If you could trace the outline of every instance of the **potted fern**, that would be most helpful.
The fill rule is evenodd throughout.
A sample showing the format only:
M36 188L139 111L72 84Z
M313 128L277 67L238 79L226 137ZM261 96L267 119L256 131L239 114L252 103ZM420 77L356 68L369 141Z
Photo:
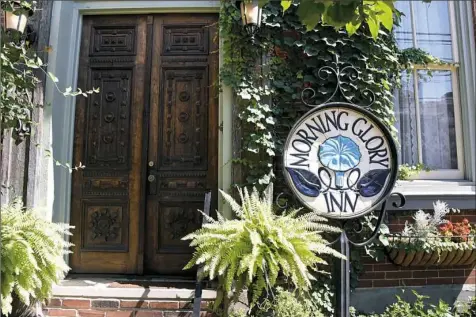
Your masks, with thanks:
M69 235L70 225L54 223L45 219L35 209L25 209L21 201L17 200L12 203L1 207L1 263L1 316L36 315L34 306L51 296L52 286L61 280L69 269L64 260L64 256L72 245L64 240L65 235Z
M291 287L301 292L306 292L310 287L315 273L320 273L319 266L328 264L321 256L329 255L343 259L341 254L327 246L327 242L320 234L324 232L340 232L340 229L324 224L328 220L313 213L300 214L301 209L294 209L280 215L273 212L273 190L271 184L261 196L254 187L250 195L247 189L239 190L241 205L222 190L221 194L235 213L237 219L225 219L218 213L218 221L206 216L208 221L202 228L186 236L183 240L191 240L190 245L195 248L194 255L184 269L189 269L197 265L203 266L203 277L219 280L219 293L215 305L216 309L223 299L234 302L244 290L248 290L248 300L251 308L261 299L264 292L268 293L278 282L278 277L282 276Z
M397 265L406 266L444 266L469 265L476 262L476 247L474 229L475 226L470 224L468 220L464 219L460 222L453 223L443 218L451 212L460 212L457 210L448 208L448 205L444 202L438 201L433 204L434 210L432 214L420 210L415 213L412 224L406 223L404 229L400 234L392 235L388 235L388 244L387 249L390 260Z

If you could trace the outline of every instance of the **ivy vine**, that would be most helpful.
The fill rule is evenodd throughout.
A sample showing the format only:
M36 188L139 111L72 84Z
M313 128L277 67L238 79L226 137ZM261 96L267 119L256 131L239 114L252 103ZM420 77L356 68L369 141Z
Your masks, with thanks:
M400 86L400 81L403 71L411 68L415 65L441 64L443 62L420 49L411 49L400 50L392 33L381 28L378 36L374 39L367 24L362 24L351 37L344 28L339 29L319 23L310 32L300 20L298 3L294 3L284 12L280 3L271 1L263 8L263 19L261 27L256 35L257 44L253 44L248 35L243 29L239 10L231 0L221 0L220 28L224 60L220 74L222 84L232 87L236 96L235 104L238 108L242 130L240 155L234 159L234 164L241 164L244 169L243 174L247 176L240 185L245 186L251 185L264 186L273 180L282 185L280 167L283 145L289 131L298 118L308 110L301 101L301 91L308 86L316 90L315 103L323 102L333 93L337 80L328 74L319 74L318 71L322 66L341 67L352 65L358 70L359 79L344 83L344 91L354 104L365 104L365 96L359 93L366 90L374 91L376 99L370 110L387 126L397 141L397 133L395 126L393 91ZM396 12L395 23L399 23L400 15Z

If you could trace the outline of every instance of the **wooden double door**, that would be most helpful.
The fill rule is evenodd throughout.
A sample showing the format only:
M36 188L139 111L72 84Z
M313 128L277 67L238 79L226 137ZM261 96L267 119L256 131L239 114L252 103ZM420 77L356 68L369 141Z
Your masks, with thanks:
M74 227L72 241L75 245L70 260L73 273L110 273L184 275L183 267L189 259L193 250L180 238L201 226L201 217L196 209L202 209L205 191L212 190L212 211L216 208L217 194L218 102L217 76L218 72L218 46L216 42L216 14L158 15L86 16L83 21L79 67L78 86L84 89L94 87L101 91L86 98L77 97L75 126L74 163L86 165L84 169L73 173L71 223Z

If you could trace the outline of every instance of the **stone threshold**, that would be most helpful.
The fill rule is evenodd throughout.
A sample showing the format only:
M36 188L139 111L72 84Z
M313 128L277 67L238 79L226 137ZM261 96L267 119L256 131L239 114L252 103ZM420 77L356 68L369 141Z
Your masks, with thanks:
M92 298L136 299L147 300L190 300L194 298L195 281L191 279L150 277L146 276L138 276L134 277L126 276L117 276L87 275L79 274L77 275L71 275L53 287L53 297L72 297L79 298L83 297ZM210 287L205 287L202 292L202 300L209 301L215 299L216 295L216 291Z

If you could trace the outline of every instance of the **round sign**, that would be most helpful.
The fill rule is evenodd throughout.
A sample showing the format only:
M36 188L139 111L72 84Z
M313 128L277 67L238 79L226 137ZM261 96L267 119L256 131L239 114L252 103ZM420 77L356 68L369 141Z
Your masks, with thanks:
M398 169L397 160L397 151L393 138L383 124L371 113L354 105L345 103L330 103L315 108L304 115L294 126L288 136L284 149L284 168L285 178L297 198L307 207L327 217L341 219L359 217L375 209L391 192L395 183Z

